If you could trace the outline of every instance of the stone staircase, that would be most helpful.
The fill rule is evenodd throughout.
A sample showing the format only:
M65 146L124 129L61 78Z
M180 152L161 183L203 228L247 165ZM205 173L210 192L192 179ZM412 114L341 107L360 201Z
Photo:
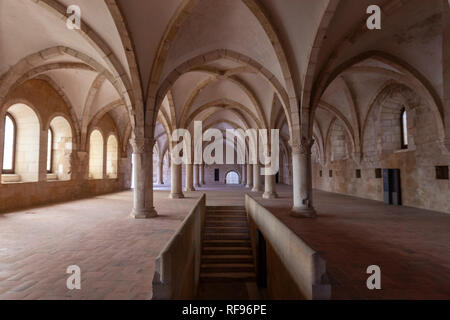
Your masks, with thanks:
M205 223L205 229L203 237L203 244L200 275L200 283L240 282L243 283L252 282L256 282L256 276L246 212L244 207L228 206L216 206L207 208Z

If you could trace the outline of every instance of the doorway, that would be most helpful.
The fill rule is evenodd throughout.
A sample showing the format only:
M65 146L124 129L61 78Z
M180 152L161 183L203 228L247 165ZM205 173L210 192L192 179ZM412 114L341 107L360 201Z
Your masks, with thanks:
M401 178L401 173L400 169L383 169L383 181L384 201L386 204L395 205L402 205L401 181L400 176Z
M239 183L239 176L235 171L231 171L227 173L226 178L226 184L229 185L238 185Z

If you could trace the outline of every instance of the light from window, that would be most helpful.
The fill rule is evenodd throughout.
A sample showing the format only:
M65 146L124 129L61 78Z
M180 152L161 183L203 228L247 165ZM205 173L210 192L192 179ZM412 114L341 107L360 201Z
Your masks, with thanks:
M103 136L101 132L97 130L95 130L91 133L90 138L89 161L89 179L103 179L103 160L104 155Z
M10 116L6 115L5 122L4 130L5 134L4 136L3 169L5 171L12 171L13 169L14 154L15 134L15 128L14 123Z
M408 146L408 134L407 117L407 113L405 109L404 109L402 113L401 124L402 122L401 130L402 128L402 148L406 149Z
M107 174L109 178L117 178L117 173L118 145L116 137L112 135L108 138L107 145Z
M239 176L236 172L232 171L228 173L226 177L226 184L231 185L235 184L233 185L239 184Z
M47 172L50 173L52 172L52 151L53 137L53 133L51 129L49 129L48 132L48 140L47 159Z

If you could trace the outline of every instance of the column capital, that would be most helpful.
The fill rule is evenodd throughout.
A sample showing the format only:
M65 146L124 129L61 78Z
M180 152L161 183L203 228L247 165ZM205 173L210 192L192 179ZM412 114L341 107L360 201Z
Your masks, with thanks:
M292 153L295 154L302 154L311 155L312 151L311 152L313 144L314 146L315 141L313 138L309 138L303 137L302 138L300 142L295 142L291 143Z
M133 149L133 153L137 154L141 154L145 153L145 151L151 150L153 145L153 139L147 138L131 138L130 140L130 144L131 144Z

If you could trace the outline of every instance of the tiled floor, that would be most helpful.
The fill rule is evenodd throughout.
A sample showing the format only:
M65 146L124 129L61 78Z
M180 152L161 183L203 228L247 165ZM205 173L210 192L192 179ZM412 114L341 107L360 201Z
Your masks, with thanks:
M198 194L187 195L192 198L174 201L167 199L167 192L157 191L156 196L157 209L160 215L158 219L142 220L135 220L129 217L132 205L132 192L126 192L50 206L8 214L0 215L0 299L146 299L150 297L155 258L192 207ZM66 268L71 265L78 265L81 269L81 290L69 291L66 286Z
M188 199L176 200L167 199L168 191L156 191L156 205L160 218L147 220L134 220L129 217L132 203L132 192L126 192L13 213L0 216L0 299L145 299L150 297L155 258L193 205L200 192L188 193ZM450 215L403 207L390 207L378 202L315 191L315 205L319 214L319 219L296 219L289 216L290 198L290 187L277 186L281 199L269 202L257 198L313 248L321 252L326 261L333 288L333 298L339 299L346 298L401 298L450 299ZM199 190L207 193L207 205L243 205L245 189L237 187L228 187L219 189L203 188ZM369 291L366 287L366 267L373 264L380 265L382 273L382 291ZM80 266L82 273L82 291L69 291L66 287L66 267L74 264Z
M258 200L313 248L321 253L327 264L327 270L331 279L333 299L450 299L450 215L414 208L389 206L379 202L319 191L314 192L314 202L318 215L318 219L299 219L291 217L288 212L291 205L290 190L283 188L279 188L281 199L273 201ZM378 265L381 269L381 290L368 290L366 284L369 275L365 272L370 265Z

